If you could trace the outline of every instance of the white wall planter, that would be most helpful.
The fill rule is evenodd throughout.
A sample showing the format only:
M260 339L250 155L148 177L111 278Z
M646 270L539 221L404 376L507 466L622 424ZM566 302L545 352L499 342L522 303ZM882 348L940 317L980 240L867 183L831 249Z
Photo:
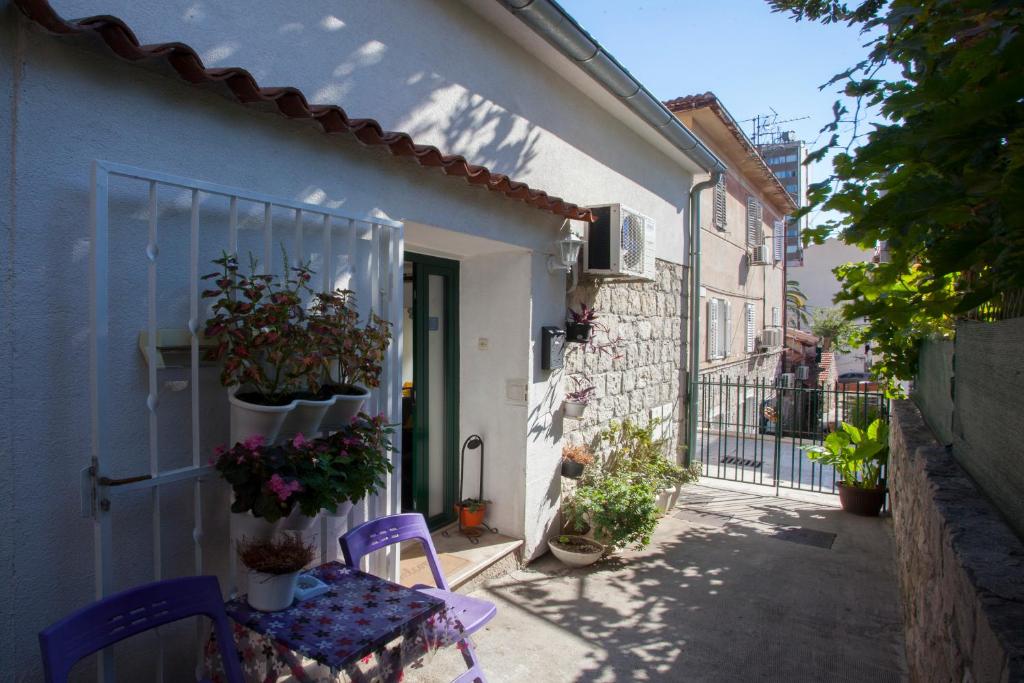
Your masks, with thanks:
M305 531L312 527L316 519L316 516L310 517L302 513L300 508L296 505L288 516L280 520L278 530L281 531L287 531L300 532Z
M270 522L262 518L255 517L250 511L242 513L231 512L231 537L236 540L244 538L250 540L264 541L271 540L281 526L282 520Z
M320 431L323 420L334 403L334 399L321 400L297 399L293 401L293 409L287 414L278 436L279 441L286 441L292 439L299 434L312 439Z
M254 609L265 612L281 611L290 607L294 600L297 579L300 572L278 575L249 570L248 575L248 587L247 602Z
M230 434L231 444L235 444L255 435L263 436L268 444L274 443L277 439L288 415L295 407L294 402L283 406L268 406L246 402L237 398L238 388L234 387L228 390L228 396L230 407Z
M346 500L338 505L334 510L329 509L325 509L324 512L328 517L343 518L341 519L347 518L349 512L353 509L354 505L351 501Z
M355 388L362 392L355 394L335 394L333 398L333 404L327 411L321 424L321 428L325 431L332 431L340 429L348 425L361 409L366 399L370 397L370 392L364 387L356 385Z
M585 411L587 404L568 400L564 401L564 413L566 417L575 418L581 418Z

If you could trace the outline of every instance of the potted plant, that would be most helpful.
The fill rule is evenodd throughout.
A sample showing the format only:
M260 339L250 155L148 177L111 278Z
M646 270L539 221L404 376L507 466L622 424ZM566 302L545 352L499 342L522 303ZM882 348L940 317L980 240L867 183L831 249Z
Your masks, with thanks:
M556 558L571 567L581 567L590 565L599 560L604 553L604 547L595 541L583 536L562 534L548 541L549 548Z
M583 474L586 466L594 463L594 456L590 449L584 444L568 444L563 447L562 452L561 475L566 478L577 479Z
M831 465L842 479L837 483L841 505L845 511L864 516L878 516L885 500L885 487L882 478L882 470L888 458L888 425L879 417L873 421L864 430L845 422L841 422L841 430L831 433L826 437L823 445L806 448L808 458L824 465Z
M337 289L331 292L321 292L314 296L310 317L310 328L323 357L320 395L333 401L322 424L325 429L338 429L352 420L360 411L370 389L379 386L385 354L392 338L391 323L372 313L364 326L359 325L355 294L350 290Z
M376 493L384 488L387 476L393 468L389 455L394 449L391 438L395 429L387 424L383 415L372 417L360 412L357 417L329 436L321 440L324 445L314 465L314 470L309 476L312 483L311 489L325 491L308 505L322 510L331 516L345 517L353 506L365 497ZM300 506L303 499L300 494Z
M646 547L658 522L656 503L655 485L651 482L623 473L612 473L603 468L589 468L574 491L568 496L562 506L570 528L580 533L589 526L593 530L594 539L605 546L605 551L610 552L631 545L638 549Z
M676 506L683 485L697 481L701 473L701 465L697 462L685 467L669 460L666 439L656 437L657 428L664 423L664 419L656 418L643 425L627 419L621 423L612 423L598 436L609 452L608 467L610 471L623 473L654 483L657 494L656 505L661 515Z
M295 393L321 364L303 322L305 315L301 298L312 273L307 266L289 267L285 257L286 280L279 282L273 274L257 273L258 261L250 255L250 273L241 274L235 255L225 253L214 261L221 269L202 278L213 281L213 288L202 291L202 297L214 299L212 314L205 324L204 335L216 343L207 353L207 358L221 363L221 383L228 388L231 408L231 442L236 443L254 435L262 435L269 443L276 440L289 413L296 409Z
M315 555L314 546L304 543L299 535L287 534L276 540L246 540L239 543L238 550L241 561L249 569L247 602L254 609L266 612L280 611L289 608L294 600L297 578L302 569L312 561Z
M595 322L598 318L595 309L588 307L586 303L581 303L578 311L571 308L568 309L569 318L566 323L566 341L570 342L585 343L590 341Z
M459 516L459 524L461 529L483 526L487 506L491 501L485 499L471 498L467 498L456 504L455 508Z
M585 383L574 376L574 389L566 393L564 404L564 413L566 417L574 418L578 418L582 417L596 389L594 386Z

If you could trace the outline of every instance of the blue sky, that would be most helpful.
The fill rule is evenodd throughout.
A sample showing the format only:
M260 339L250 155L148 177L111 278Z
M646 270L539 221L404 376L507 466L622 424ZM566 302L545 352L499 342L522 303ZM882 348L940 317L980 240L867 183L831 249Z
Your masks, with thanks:
M699 2L692 0L558 0L567 11L657 97L663 100L712 90L739 122L775 110L781 120L806 116L810 118L781 125L784 130L793 130L814 149L828 138L819 138L819 129L832 120L831 110L837 86L821 91L818 87L865 56L867 38L846 25L824 25L805 21L797 23L785 15L772 13L764 0L718 0ZM818 164L811 171L812 182L827 176L831 164ZM751 135L751 122L742 123L746 134Z

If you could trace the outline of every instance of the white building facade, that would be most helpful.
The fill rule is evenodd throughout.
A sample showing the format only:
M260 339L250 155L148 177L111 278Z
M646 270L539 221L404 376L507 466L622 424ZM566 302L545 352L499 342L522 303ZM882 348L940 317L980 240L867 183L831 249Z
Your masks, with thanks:
M564 373L541 368L541 327L564 326L568 278L547 265L566 229L581 232L588 205L623 203L656 222L656 258L672 270L686 266L689 189L708 176L710 151L687 155L499 2L239 3L8 0L0 3L0 86L11 104L2 113L5 209L0 215L6 254L0 344L8 374L2 401L3 534L4 585L16 586L1 608L0 635L8 646L3 669L18 679L38 676L37 631L96 595L162 576L229 572L226 508L230 491L211 474L203 484L168 485L154 501L153 489L110 497L109 524L114 540L101 578L88 480L95 409L90 381L95 325L90 315L95 196L90 177L97 160L229 188L275 202L272 238L258 200L240 199L237 227L216 195L172 184L149 195L150 182L110 181L106 287L107 335L100 379L108 395L103 476L125 479L150 471L150 370L138 342L153 309L158 329L186 329L204 310L189 312L190 266L198 260L199 275L231 240L274 261L280 241L340 277L363 278L358 256L375 248L379 279L364 282L365 305L386 298L394 311L411 307L394 286L379 284L421 269L425 343L447 350L447 364L432 382L447 412L433 416L425 447L441 462L424 474L423 512L443 519L453 500L457 446L472 433L487 444L483 495L492 501L488 522L522 541L526 560L542 552L558 518ZM189 465L228 439L226 398L214 368L168 368L158 370L162 470ZM386 241L350 251L344 268L312 244L331 240L307 222L317 208L394 229ZM116 22L66 23L60 17L117 14L143 45L180 41L195 50L138 57ZM374 407L394 413L400 403L394 390L410 378L388 377L391 394L374 397ZM148 207L157 207L160 257L147 251ZM401 507L397 493L355 513L371 517ZM396 349L406 353L406 314L394 317ZM149 263L156 262L157 296L146 302ZM317 107L313 103L343 107L350 121ZM344 530L345 520L326 530L324 548L335 549L327 535ZM252 83L290 89L254 92ZM249 73L210 71L237 65ZM200 416L189 396L205 402Z

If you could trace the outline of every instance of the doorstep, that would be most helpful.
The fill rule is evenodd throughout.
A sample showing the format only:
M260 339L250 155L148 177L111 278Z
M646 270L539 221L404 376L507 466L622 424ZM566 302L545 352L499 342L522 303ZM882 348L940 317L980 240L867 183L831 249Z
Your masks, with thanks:
M439 558L441 569L452 589L467 592L483 579L498 576L520 567L520 550L524 541L485 531L478 537L479 543L474 545L467 537L460 534L457 523L432 533L431 537ZM407 586L418 584L434 585L428 564L417 541L408 541L401 544L400 583Z

